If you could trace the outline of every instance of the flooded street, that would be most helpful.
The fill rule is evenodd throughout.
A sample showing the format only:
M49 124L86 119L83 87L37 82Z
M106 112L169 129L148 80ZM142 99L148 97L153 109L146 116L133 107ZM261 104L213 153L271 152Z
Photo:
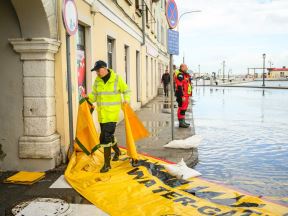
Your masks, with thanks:
M288 88L288 80L286 81L287 80L279 81L267 81L266 79L265 84L265 86L268 87L284 87ZM258 80L256 81L249 82L243 83L238 84L236 85L247 86L255 86L259 87L262 86L263 82L262 80Z
M202 173L204 177L212 180L216 180L251 193L257 195L261 195L271 197L280 197L287 202L288 192L288 90L233 88L198 87L194 89L193 98L194 101L193 112L196 133L204 137L203 141L199 147L199 162L196 169Z

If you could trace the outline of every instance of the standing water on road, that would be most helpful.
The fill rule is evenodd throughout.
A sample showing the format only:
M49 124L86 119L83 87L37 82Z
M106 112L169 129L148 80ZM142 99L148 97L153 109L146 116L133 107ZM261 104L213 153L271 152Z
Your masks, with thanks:
M288 88L288 80L284 81L286 80L280 81L271 81L265 80L265 86L268 87L283 87ZM263 81L262 80L258 80L256 81L247 82L238 84L235 84L239 86L239 85L244 86L254 86L261 87L263 83Z
M194 102L193 111L196 133L204 137L203 141L199 147L199 163L195 168L202 173L205 178L219 181L254 194L278 198L287 203L288 191L288 90L237 88L231 88L199 87L194 89L193 94L193 98Z

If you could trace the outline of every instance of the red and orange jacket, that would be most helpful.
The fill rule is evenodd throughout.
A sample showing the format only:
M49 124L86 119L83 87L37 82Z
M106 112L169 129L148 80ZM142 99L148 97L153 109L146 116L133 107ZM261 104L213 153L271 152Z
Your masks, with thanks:
M192 89L191 76L187 73L185 73L179 70L175 74L175 83L176 89L175 87L176 92L175 93L176 97L188 97L192 96Z

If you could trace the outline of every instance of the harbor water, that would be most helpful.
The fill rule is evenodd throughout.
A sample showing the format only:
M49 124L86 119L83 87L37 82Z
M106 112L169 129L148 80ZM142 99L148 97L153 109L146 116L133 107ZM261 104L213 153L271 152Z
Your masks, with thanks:
M287 202L288 192L288 90L282 89L228 88L230 87L195 87L193 93L193 110L194 122L196 133L204 137L203 141L199 147L198 151L199 155L199 162L195 168L202 173L205 178L218 181L235 187L256 195L269 197Z

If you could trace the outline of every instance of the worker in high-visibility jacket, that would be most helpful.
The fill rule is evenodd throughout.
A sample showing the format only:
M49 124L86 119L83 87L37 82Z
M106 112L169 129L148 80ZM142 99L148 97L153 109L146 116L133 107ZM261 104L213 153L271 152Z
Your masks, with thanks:
M180 64L180 69L175 72L175 92L176 100L178 103L178 113L179 127L182 128L187 128L191 125L185 121L185 114L189 104L189 99L192 95L192 88L191 77L188 72L188 66L184 64Z
M89 101L93 103L96 102L97 106L98 120L100 124L101 131L100 138L100 144L104 149L104 164L100 171L103 173L109 171L111 168L110 164L111 154L111 146L115 153L112 161L118 161L121 153L120 149L118 148L116 139L114 136L116 125L119 119L119 115L121 108L121 103L130 103L130 91L127 85L122 78L122 77L115 73L112 69L108 69L106 62L99 60L101 61L97 61L91 71L97 71L97 76L93 86L92 91L88 96ZM124 99L122 102L122 94Z

